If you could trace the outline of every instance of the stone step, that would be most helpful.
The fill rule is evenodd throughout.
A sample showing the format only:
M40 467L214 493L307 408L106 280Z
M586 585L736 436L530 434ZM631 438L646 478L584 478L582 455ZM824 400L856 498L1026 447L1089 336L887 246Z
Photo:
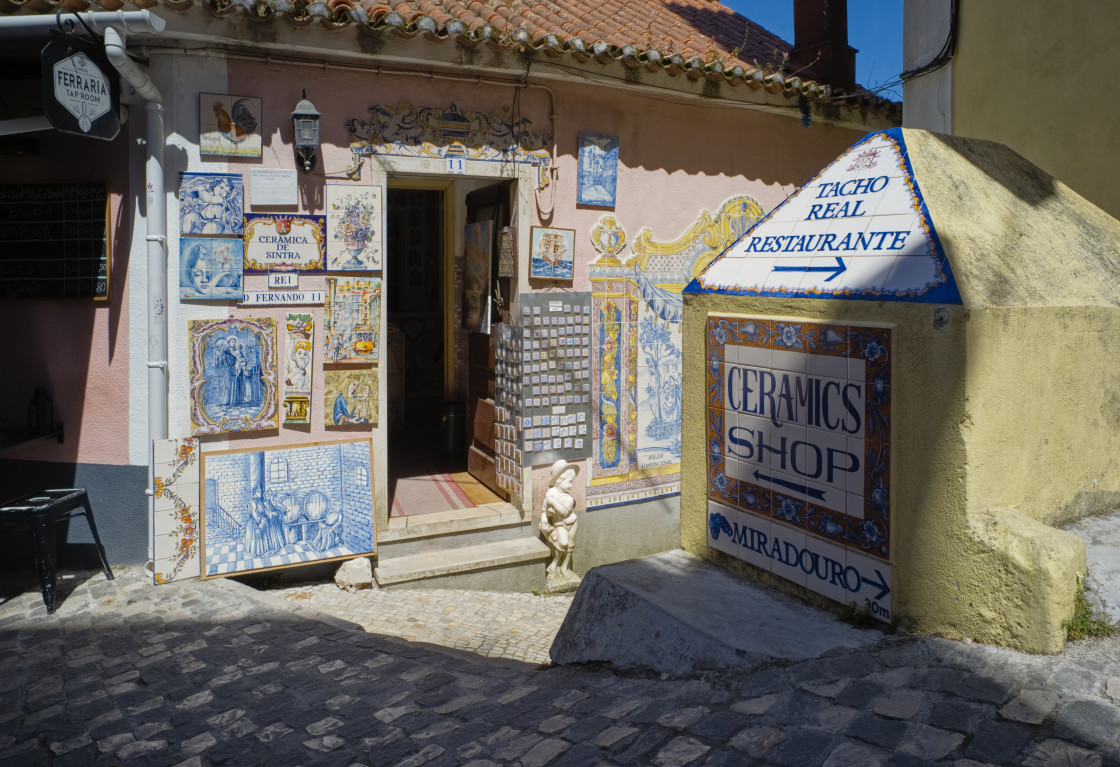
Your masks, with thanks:
M855 648L876 644L883 636L879 630L861 630L841 622L836 616L731 573L680 549L645 558L595 567L585 575L549 653L555 664L607 662L618 668L639 668L682 678L696 672L737 670L749 671L783 662L808 660L840 648Z
M387 559L379 555L374 574L380 588L457 588L502 591L530 591L545 588L545 567L550 555L549 547L536 537L526 536L513 539L418 553Z
M497 502L473 508L419 515L390 518L388 528L378 532L378 558L382 563L405 556L434 552L520 538L537 536L533 515L519 511L507 502Z

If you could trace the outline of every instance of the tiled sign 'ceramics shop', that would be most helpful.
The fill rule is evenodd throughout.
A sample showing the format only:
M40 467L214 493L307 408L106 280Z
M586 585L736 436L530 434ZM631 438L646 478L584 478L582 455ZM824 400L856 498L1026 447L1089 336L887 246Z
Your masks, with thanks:
M890 421L891 333L890 328L712 316L707 321L708 528L709 545L841 602L855 601L886 621L890 619Z

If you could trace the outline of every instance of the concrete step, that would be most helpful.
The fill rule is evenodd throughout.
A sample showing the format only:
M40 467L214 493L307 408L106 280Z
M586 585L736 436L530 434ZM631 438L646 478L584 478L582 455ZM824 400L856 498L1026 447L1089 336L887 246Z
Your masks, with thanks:
M507 502L497 502L473 508L404 517L390 518L388 528L378 533L378 559L382 562L406 556L447 550L527 537L536 537L533 515L519 511Z
M545 588L545 565L550 556L550 548L535 536L525 536L514 539L428 551L387 559L379 555L374 574L380 588L456 588L501 591L528 591Z

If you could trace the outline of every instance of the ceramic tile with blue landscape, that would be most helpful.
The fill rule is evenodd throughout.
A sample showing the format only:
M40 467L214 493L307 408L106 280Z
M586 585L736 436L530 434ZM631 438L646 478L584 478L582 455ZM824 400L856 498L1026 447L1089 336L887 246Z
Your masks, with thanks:
M370 460L369 439L283 447L266 450L247 449L204 454L202 464L203 490L203 578L338 559L376 552L373 513L374 486Z

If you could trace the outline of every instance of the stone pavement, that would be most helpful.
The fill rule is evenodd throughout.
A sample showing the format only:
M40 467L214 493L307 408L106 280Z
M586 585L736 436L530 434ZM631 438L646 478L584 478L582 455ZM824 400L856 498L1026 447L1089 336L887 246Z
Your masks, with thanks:
M888 635L863 648L834 650L808 662L779 661L751 672L710 674L682 680L596 667L551 667L448 650L364 631L312 608L280 609L302 601L264 595L230 581L191 581L153 588L137 568L128 568L113 583L94 573L69 582L72 589L54 616L46 615L33 579L0 581L0 765L328 765L520 767L729 765L838 766L1120 765L1120 640L1078 643L1058 656L1040 657L966 643ZM448 622L442 607L427 616L416 601L415 624ZM494 599L479 615L500 628L501 599ZM362 619L377 631L374 615Z
M336 587L332 581L281 586L261 593L260 598L276 598L273 604L282 609L306 608L354 623L369 631L414 642L430 643L491 658L503 658L541 664L549 663L549 649L571 605L573 594L543 596L521 593L503 593L439 589L395 590L363 589L350 593Z

